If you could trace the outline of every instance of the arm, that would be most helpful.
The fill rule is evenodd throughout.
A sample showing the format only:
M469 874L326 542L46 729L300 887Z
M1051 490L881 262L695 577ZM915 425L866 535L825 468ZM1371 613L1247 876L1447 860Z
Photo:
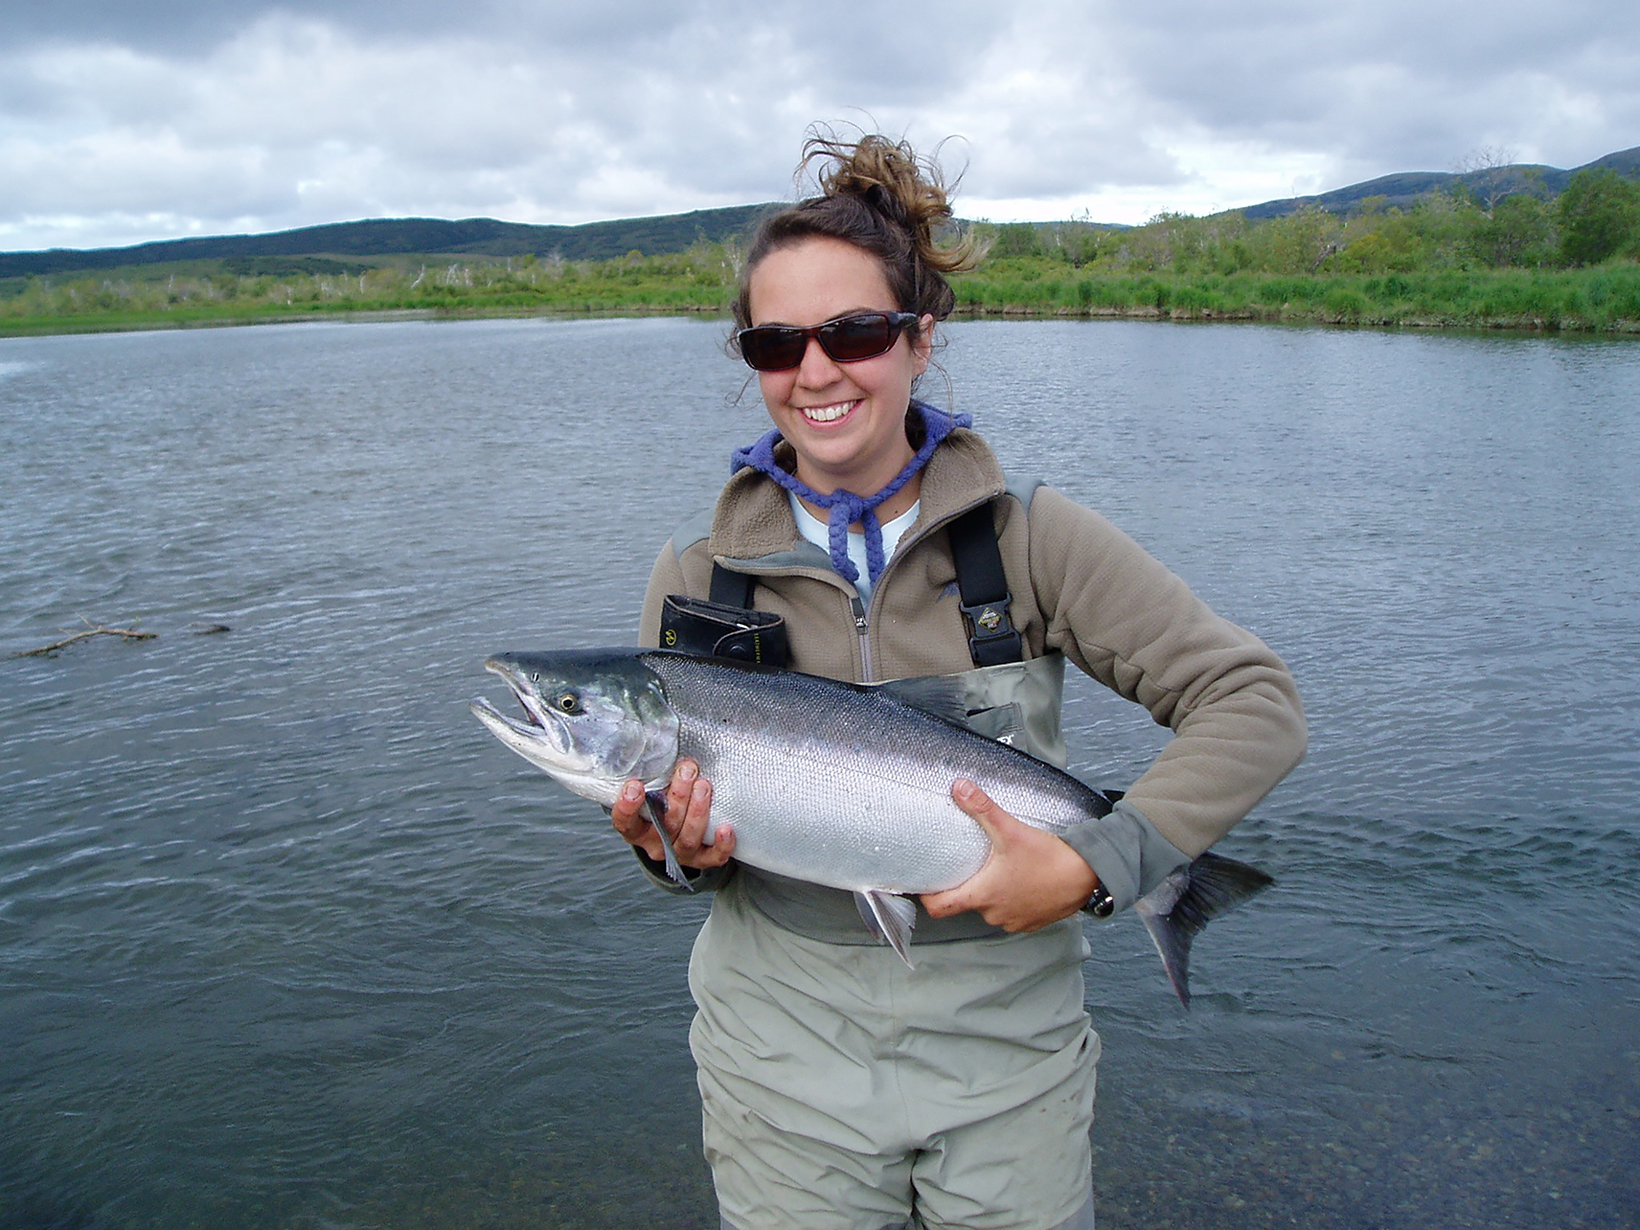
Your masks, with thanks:
M952 796L992 837L993 855L984 868L965 884L923 901L935 917L975 908L990 922L1010 930L1031 930L1075 913L1099 884L1122 909L1220 838L1299 761L1307 739L1302 709L1288 669L1257 637L1215 615L1181 581L1103 518L1045 487L1032 500L1028 554L1032 586L1046 623L1046 648L1061 650L1086 672L1146 709L1176 737L1108 815L1075 827L1058 839L1028 828L958 781Z
M1095 869L1120 909L1152 888L1174 867L1198 855L1220 839L1300 761L1308 739L1303 711L1292 676L1280 659L1257 637L1215 614L1177 577L1106 520L1049 488L1038 491L1031 510L1030 565L1034 589L1045 618L1047 647L1062 649L1079 667L1121 695L1142 705L1175 736L1110 814L1064 835Z

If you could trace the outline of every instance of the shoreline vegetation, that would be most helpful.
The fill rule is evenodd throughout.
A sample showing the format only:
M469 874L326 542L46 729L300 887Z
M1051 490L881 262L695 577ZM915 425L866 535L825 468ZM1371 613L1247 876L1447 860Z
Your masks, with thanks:
M1276 219L1250 220L1240 212L1201 217L1163 213L1139 228L1108 227L1083 219L1047 224L971 224L988 250L975 271L953 278L959 318L1139 318L1184 321L1257 321L1359 326L1492 328L1640 336L1640 184L1609 171L1579 173L1553 201L1526 191L1488 201L1470 191L1431 193L1406 210L1369 199L1347 216L1308 206ZM337 319L726 312L743 259L743 243L699 238L685 250L652 255L636 250L608 260L568 260L556 255L489 256L257 257L183 261L68 274L0 278L0 336Z

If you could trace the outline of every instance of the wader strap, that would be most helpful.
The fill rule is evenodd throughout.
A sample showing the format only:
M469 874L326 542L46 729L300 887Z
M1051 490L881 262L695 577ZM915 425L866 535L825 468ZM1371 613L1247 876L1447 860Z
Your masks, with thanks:
M754 606L752 600L755 578L750 574L738 573L725 568L714 561L709 593L709 600L728 606L749 610Z
M949 524L948 532L961 598L961 609L968 632L971 656L977 666L983 667L1024 660L1022 638L1012 624L1009 613L1011 601L989 502L965 513Z
M970 655L976 666L983 667L1024 660L1023 642L1010 619L1011 600L989 504L982 505L958 517L947 527L961 596L960 606L969 635ZM754 576L729 570L714 561L709 595L712 602L747 610L753 609Z

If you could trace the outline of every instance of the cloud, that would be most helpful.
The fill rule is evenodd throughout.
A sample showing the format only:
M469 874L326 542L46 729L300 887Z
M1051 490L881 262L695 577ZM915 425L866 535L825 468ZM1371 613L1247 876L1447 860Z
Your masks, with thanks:
M887 9L865 26L817 6L771 6L752 0L606 2L298 0L160 0L144 5L66 1L0 8L0 247L99 246L192 233L274 229L367 216L495 216L519 221L573 222L787 197L803 131L817 119L879 127L928 149L957 133L945 156L966 174L958 208L969 216L1139 220L1163 209L1203 212L1411 169L1445 169L1479 145L1510 147L1522 158L1567 166L1640 142L1640 37L1609 3L1498 1L1482 11L1453 0L1386 0L1373 4L1251 0L1229 7L1200 0L1025 0L1011 4L956 0L930 12Z

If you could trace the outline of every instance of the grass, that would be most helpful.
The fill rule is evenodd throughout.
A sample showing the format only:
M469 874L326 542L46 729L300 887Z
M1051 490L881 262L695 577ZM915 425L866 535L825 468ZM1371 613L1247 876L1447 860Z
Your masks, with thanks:
M356 275L246 276L220 271L135 269L76 279L13 279L0 285L0 336L257 323L410 313L436 317L545 314L723 312L733 295L739 260L726 245L699 245L687 253L650 259L635 254L602 262L482 261L384 264ZM1479 327L1640 334L1640 263L1618 262L1585 270L1449 269L1378 274L1125 271L1037 256L993 260L954 280L958 316L1131 317L1194 321L1255 320L1366 326Z

